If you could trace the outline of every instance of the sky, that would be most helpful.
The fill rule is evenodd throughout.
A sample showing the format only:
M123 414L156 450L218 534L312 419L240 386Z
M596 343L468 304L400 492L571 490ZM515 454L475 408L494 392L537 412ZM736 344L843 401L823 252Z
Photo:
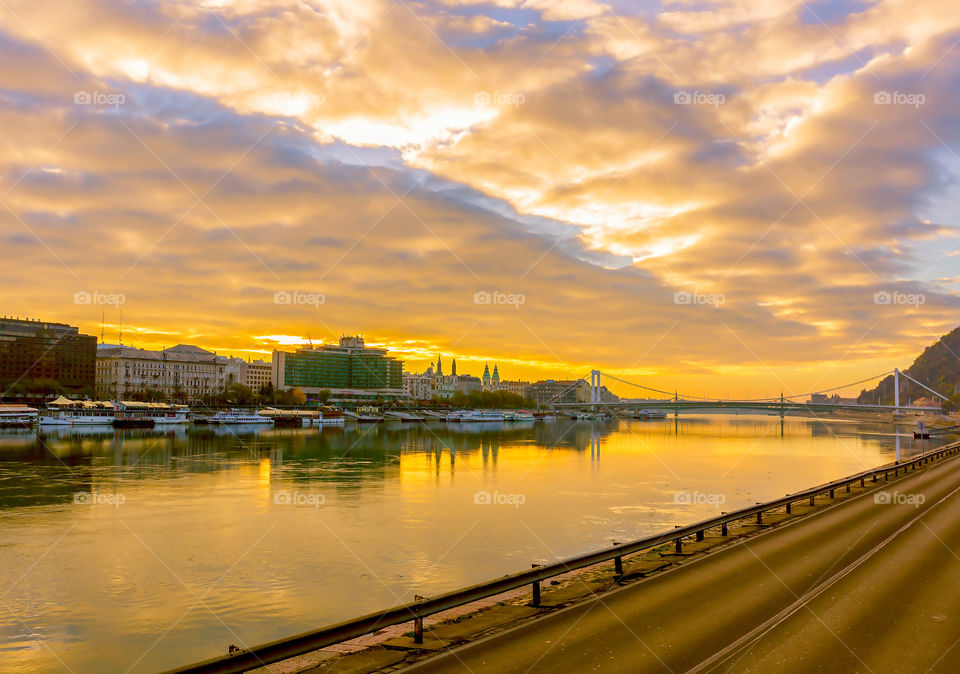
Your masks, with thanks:
M488 361L507 379L575 378L596 369L655 388L709 396L756 397L823 390L908 365L923 348L960 323L957 193L960 165L960 12L947 0L642 0L517 0L416 2L397 0L71 0L3 0L0 20L0 314L71 323L108 341L150 348L186 343L247 358L358 333L406 360L406 370L421 371L440 354L477 376Z

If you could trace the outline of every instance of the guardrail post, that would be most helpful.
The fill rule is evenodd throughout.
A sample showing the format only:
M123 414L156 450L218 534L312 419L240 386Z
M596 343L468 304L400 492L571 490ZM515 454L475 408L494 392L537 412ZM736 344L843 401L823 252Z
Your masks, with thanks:
M829 496L832 500L835 496L835 491L832 487L829 491Z
M618 556L614 558L615 572L615 576L618 578L623 576L623 570L622 557Z
M865 478L861 478L860 481L860 486L861 488L865 488Z
M762 511L756 513L756 522L758 526L762 526L763 525L763 521L762 516L763 515Z
M728 525L726 521L725 521L721 523L721 535L723 536L727 536L728 534ZM727 513L722 511L720 515L724 515Z
M703 541L704 539L704 532L705 531L701 530L697 532L696 533L696 540L699 541Z
M792 504L791 502L787 502L786 505L786 512L787 514L791 514L792 510Z
M848 493L852 492L851 491L851 486L849 482L845 485L845 491Z
M815 506L815 496L811 496L809 500L809 504L811 507Z
M877 475L875 472L872 476L872 482L876 483L878 479Z
M414 621L414 643L419 644L423 643L423 617L417 617Z
M541 600L541 591L540 580L535 580L532 585L532 605L539 608ZM537 564L531 564L531 568L537 568L541 565Z

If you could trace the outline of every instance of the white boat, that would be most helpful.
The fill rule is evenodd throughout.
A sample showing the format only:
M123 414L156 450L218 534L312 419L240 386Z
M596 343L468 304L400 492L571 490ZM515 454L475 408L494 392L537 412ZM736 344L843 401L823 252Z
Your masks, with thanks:
M37 423L38 417L38 410L29 406L9 404L11 405L0 405L0 428L28 428Z
M39 417L39 426L93 426L112 425L115 418L115 406L112 402L104 401L83 401L71 400L61 396L55 400L48 403L45 410Z
M209 419L208 423L213 424L245 424L250 425L254 424L265 425L270 425L274 424L274 419L254 413L235 409L230 410L221 410Z
M664 410L650 410L644 409L637 412L636 418L647 420L652 419L662 419L667 417L667 412Z
M535 419L533 414L524 410L514 410L504 413L504 420L509 421L519 422L526 421L534 421Z
M460 422L502 422L505 420L503 412L492 410L470 410L462 414L460 418Z

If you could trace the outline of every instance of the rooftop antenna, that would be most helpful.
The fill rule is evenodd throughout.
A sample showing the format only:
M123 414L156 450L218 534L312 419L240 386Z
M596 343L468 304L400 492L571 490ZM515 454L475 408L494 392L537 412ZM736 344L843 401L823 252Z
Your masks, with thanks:
M101 330L100 341L102 345L105 341L104 333L105 329L105 311L106 310L102 309L101 324Z

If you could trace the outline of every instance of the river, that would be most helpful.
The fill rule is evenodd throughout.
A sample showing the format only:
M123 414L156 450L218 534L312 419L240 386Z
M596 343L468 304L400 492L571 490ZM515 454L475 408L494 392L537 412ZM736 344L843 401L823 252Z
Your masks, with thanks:
M640 421L485 424L390 424L317 429L180 428L172 431L0 431L0 662L2 671L150 672L226 653L229 644L254 645L425 596L529 568L532 562L550 561L660 531L838 478L894 459L898 444L904 458L920 452L922 442L888 424L771 416L718 414Z

